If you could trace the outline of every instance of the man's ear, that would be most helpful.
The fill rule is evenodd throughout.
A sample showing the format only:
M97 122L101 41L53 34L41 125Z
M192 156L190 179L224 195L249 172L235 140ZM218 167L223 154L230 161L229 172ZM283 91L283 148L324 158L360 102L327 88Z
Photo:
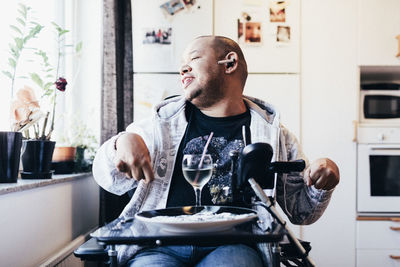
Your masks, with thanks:
M238 56L236 52L231 51L231 52L228 53L225 58L226 60L230 60L229 62L225 63L225 73L229 74L234 72L237 68L238 64Z

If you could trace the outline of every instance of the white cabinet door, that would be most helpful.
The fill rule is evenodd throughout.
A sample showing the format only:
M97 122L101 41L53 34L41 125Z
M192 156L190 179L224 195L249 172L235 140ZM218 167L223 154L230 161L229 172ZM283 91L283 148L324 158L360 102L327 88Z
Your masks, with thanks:
M179 10L173 15L167 15L160 6L166 3L168 0L134 0L132 3L132 15L133 49L134 72L177 72L180 65L181 55L187 44L193 39L198 36L212 34L212 6L213 0L208 0L196 1L196 5L191 7L190 9L186 8L181 10L177 7L184 4L177 0L177 4L174 9ZM161 42L156 39L159 30L163 32L169 33L167 41Z
M356 266L359 267L396 267L400 266L400 260L395 258L400 256L400 249L384 250L361 249L357 249L357 262Z
M251 1L258 3L251 5L245 3L249 1L215 0L215 13L214 17L215 25L215 35L220 35L228 37L238 42L242 49L247 60L249 72L258 72L279 73L281 72L298 73L300 69L299 66L300 14L300 0L290 1L286 1L287 5L284 12L284 19L275 19L282 21L271 22L270 8L272 3L279 3L276 1ZM286 43L283 37L278 40L278 29L288 29L289 26L289 31L290 39ZM261 37L259 42L249 34L246 43L246 32L255 32L251 27L258 26L257 30L257 34ZM243 34L241 38L238 38L238 19L242 23Z
M284 126L285 126L299 138L300 130L300 86L299 75L295 74L249 74L244 91L244 95L253 96L271 104L279 111L281 120Z
M359 50L359 65L400 65L400 57L395 57L399 53L400 33L400 1L396 0L359 0L359 42L358 46ZM399 40L395 37L399 36Z
M357 221L357 241L356 245L357 249L400 249L400 231L398 230L400 226L400 222L388 221Z

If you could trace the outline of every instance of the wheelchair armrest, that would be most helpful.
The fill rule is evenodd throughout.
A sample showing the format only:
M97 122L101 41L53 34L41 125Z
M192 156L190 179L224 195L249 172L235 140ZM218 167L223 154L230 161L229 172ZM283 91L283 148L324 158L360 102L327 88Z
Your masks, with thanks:
M84 261L96 261L100 262L102 261L104 262L109 260L109 258L106 246L98 244L96 239L95 238L91 238L88 240L75 250L74 251L74 255Z

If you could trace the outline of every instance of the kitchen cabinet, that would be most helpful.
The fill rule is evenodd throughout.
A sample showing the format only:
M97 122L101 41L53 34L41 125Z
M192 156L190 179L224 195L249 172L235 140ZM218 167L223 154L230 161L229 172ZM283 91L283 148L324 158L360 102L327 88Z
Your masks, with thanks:
M357 228L356 251L357 249L356 266L359 267L393 266L400 266L400 218L362 218L362 220L357 221Z
M359 65L400 65L400 57L395 57L400 51L400 40L398 36L400 35L400 1L396 0L387 0L383 1L379 0L359 0L359 36L358 40L359 58Z

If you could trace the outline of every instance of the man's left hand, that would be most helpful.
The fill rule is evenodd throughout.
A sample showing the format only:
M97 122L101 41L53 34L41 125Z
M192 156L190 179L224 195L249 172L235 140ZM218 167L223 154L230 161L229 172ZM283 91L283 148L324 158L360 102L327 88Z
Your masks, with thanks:
M331 160L327 158L321 158L311 163L309 167L305 170L304 175L304 179L305 183L309 186L314 185L316 189L321 189L328 190L332 189L339 183L340 177L338 166Z

